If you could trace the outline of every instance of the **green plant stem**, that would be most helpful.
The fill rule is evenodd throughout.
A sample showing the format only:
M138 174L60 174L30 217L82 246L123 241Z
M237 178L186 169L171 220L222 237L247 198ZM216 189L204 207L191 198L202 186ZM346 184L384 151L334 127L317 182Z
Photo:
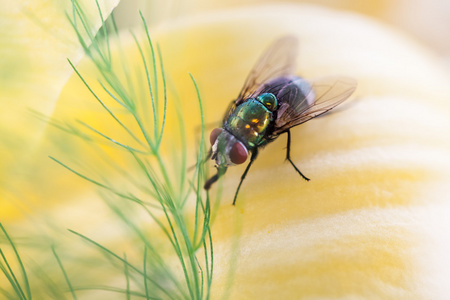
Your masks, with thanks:
M24 282L26 295L25 295L9 265L7 261L2 252L2 257L5 262L7 265L9 270L14 279L15 283L17 283L20 293L20 295L24 297L24 299L28 299L31 300L32 296L29 283L27 274L23 263L21 259L17 249L15 245L5 229L1 223L0 224L0 228L3 232L9 243L15 254L17 261L19 264L22 275Z
M62 272L66 282L68 286L74 300L78 299L77 298L74 290L68 276L58 255L57 254L55 249L53 245L52 247L52 251Z

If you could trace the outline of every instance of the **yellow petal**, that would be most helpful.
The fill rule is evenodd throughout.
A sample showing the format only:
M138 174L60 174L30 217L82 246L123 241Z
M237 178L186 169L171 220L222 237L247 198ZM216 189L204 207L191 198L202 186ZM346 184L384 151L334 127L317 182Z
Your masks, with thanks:
M286 139L282 137L262 151L243 184L236 208L230 205L244 167L231 168L225 176L223 202L214 225L215 257L214 294L231 292L231 299L294 299L304 297L324 298L339 297L411 298L420 297L427 293L426 278L439 275L428 271L439 266L433 256L447 247L437 229L448 224L442 214L437 213L442 206L448 209L450 149L449 80L439 62L430 52L400 33L359 16L306 6L285 5L243 9L200 17L191 22L181 22L162 32L160 39L165 55L168 72L181 82L187 71L191 71L199 83L206 103L208 121L220 120L230 100L237 95L247 73L257 58L269 43L284 34L295 34L300 40L298 73L308 78L337 74L354 77L360 82L353 102L344 105L339 113L315 120L294 129L291 155L304 174L311 178L310 182L303 181L288 163L284 163ZM228 286L228 267L234 263L237 272L232 287ZM432 294L444 286L437 279L433 283ZM193 113L186 116L192 124L197 116ZM428 247L430 239L435 247ZM233 252L236 243L240 246Z

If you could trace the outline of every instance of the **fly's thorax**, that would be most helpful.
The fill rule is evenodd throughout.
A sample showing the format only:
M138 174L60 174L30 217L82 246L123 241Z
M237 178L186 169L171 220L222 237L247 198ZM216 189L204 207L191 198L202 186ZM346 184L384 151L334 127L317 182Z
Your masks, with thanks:
M257 97L257 100L265 106L269 111L273 112L277 107L278 101L274 94L270 93L263 93Z
M234 165L241 164L245 161L248 156L248 151L244 144L240 141L228 131L221 128L217 128L212 131L210 140L212 145L212 157L216 162L216 167L221 168Z
M237 107L233 113L229 117L225 125L227 130L245 144L247 148L251 149L259 145L264 142L265 133L270 123L273 119L273 113L260 101L252 97Z

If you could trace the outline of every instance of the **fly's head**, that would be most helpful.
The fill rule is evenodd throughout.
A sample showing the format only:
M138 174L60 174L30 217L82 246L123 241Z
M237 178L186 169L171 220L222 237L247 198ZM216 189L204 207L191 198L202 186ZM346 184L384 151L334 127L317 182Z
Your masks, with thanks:
M229 166L241 164L245 162L248 156L248 151L244 144L237 139L230 133L222 128L215 128L211 133L210 137L210 141L212 148L212 154L211 159L216 161L217 174L212 177L205 185L205 189L209 189L212 183L214 183L218 178L224 174Z
M221 128L216 128L211 132L210 139L211 144L212 148L212 159L216 161L216 166L218 169L223 168L230 166L241 164L245 162L248 156L248 151L244 144L235 138L232 134L225 130Z

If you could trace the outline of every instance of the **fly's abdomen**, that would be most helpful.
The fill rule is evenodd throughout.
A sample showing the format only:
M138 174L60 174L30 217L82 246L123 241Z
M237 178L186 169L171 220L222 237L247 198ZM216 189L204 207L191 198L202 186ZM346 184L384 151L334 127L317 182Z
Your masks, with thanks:
M272 120L272 113L260 102L254 99L250 99L245 102L236 108L234 112L230 115L226 123L227 130L229 131L249 148L257 146L263 142L265 132L269 124Z

